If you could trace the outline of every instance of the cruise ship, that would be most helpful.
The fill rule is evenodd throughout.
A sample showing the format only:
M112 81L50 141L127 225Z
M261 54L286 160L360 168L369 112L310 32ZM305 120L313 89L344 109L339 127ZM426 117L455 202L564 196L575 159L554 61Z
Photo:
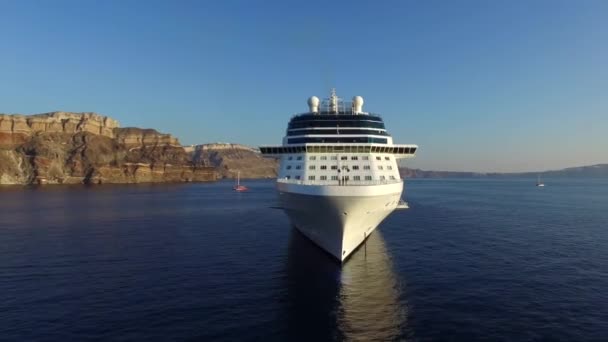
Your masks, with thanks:
M303 234L342 263L370 235L383 220L397 208L403 208L407 206L401 199L404 183L399 174L397 160L415 156L418 145L395 145L379 115L363 111L364 99L359 96L353 97L352 102L344 101L336 95L333 88L329 98L321 101L315 95L308 99L308 112L294 115L289 122L282 146L260 146L261 153L265 156L280 159L280 165L276 182L281 206L294 226Z

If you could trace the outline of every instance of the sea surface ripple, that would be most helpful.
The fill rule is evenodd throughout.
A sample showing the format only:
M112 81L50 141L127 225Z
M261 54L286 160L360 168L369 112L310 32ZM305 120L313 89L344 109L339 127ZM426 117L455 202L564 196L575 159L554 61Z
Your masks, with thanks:
M104 340L307 341L436 341L472 341L605 340L608 336L608 180L545 179L546 188L535 188L534 180L520 179L449 180L407 180L405 197L412 209L393 213L341 267L290 226L288 219L276 206L276 196L273 181L247 181L250 193L232 193L231 183L78 187L0 188L0 339L9 341Z

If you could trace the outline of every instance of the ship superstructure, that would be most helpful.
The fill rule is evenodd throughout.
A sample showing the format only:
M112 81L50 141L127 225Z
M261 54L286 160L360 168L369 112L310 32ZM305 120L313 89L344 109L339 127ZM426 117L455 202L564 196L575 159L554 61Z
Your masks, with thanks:
M263 155L280 159L277 186L281 205L294 226L316 244L341 261L345 260L400 203L404 184L399 173L397 160L414 156L418 147L414 145L396 145L387 131L381 116L363 111L363 97L355 96L351 102L342 101L332 89L331 96L323 101L314 96L308 99L309 112L296 115L290 119L282 146L265 146L260 148Z

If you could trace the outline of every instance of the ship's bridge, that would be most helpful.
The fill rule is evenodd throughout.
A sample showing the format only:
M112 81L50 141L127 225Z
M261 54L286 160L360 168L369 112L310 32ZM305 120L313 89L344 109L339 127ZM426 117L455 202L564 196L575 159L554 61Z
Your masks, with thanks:
M374 144L365 145L347 144L341 144L337 145L327 144L308 143L306 144L302 144L290 146L264 146L260 147L260 152L267 157L275 157L279 158L283 155L303 153L328 153L332 154L341 153L378 153L391 154L398 158L405 158L414 156L418 147L417 145L406 144L408 145L394 144L389 146Z
M298 114L292 117L288 124L285 137L282 145L306 144L311 143L380 144L392 144L392 139L386 130L383 120L379 115L362 111L363 97L355 96L351 102L344 101L336 96L335 90L332 90L331 96L322 102L315 96L308 98L309 112Z
M388 144L392 144L392 139L386 130L383 121L378 115L360 114L352 114L352 112L340 112L332 114L327 113L321 114L309 112L294 116L289 122L283 144L286 145L312 143L365 143Z
M380 117L376 115L355 115L343 113L331 114L304 113L293 117L289 122L287 132L288 136L308 134L365 134L388 135L385 128L384 123Z

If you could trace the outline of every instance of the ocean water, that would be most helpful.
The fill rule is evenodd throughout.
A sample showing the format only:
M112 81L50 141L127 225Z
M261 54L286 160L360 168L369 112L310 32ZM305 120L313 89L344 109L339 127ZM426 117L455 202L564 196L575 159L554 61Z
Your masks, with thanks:
M342 267L293 229L282 211L270 208L276 201L273 181L248 181L249 193L232 193L232 183L79 187L0 188L0 340L17 341L154 340L248 341L368 341L372 340L441 341L503 340L508 341L608 341L608 180L545 179L546 188L536 188L534 179L505 179L497 180L407 180L405 197L412 209L393 213Z

